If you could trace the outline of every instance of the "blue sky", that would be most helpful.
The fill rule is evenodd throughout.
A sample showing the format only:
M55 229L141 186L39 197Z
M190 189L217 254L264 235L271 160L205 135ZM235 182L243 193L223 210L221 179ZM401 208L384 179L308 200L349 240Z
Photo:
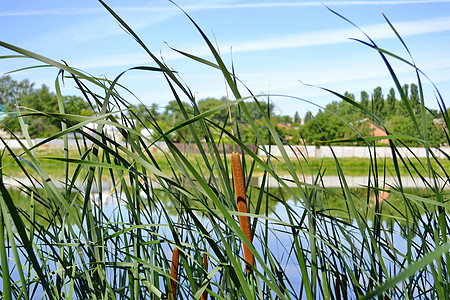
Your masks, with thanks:
M256 94L282 94L306 99L321 106L338 99L320 89L304 85L302 82L328 88L341 93L348 91L355 94L358 101L361 89L371 93L375 87L381 86L385 95L394 84L379 55L373 50L348 38L365 38L358 30L331 12L319 1L197 1L183 0L175 2L186 10L211 39L215 37L224 60L230 67L232 61L238 77ZM63 59L69 64L97 76L105 76L112 79L125 69L139 65L155 65L131 37L124 32L98 1L89 0L46 1L4 0L0 12L0 40L43 55L58 61ZM450 1L394 1L322 1L327 5L359 26L381 47L408 59L408 55L383 18L381 11L386 14L408 46L418 67L436 84L445 100L450 98ZM155 54L163 57L167 64L179 72L181 77L196 95L197 99L226 96L226 91L223 79L217 71L183 57L171 50L169 46L209 59L213 59L200 35L182 12L167 0L105 1L132 27ZM143 104L157 103L162 109L173 97L160 75L135 70L124 76L121 82L133 91ZM309 110L316 112L319 108L304 102L275 96L271 98L279 113L293 115L297 110L302 117ZM39 86L43 84L53 87L57 73L56 69L34 69L11 74L17 80L28 78ZM391 60L402 84L415 82L414 69ZM22 59L0 60L0 74L36 63ZM425 84L426 105L437 108L431 85ZM68 95L78 93L69 81L62 92ZM8 50L1 48L0 55L13 54ZM130 102L138 103L131 95L124 94Z

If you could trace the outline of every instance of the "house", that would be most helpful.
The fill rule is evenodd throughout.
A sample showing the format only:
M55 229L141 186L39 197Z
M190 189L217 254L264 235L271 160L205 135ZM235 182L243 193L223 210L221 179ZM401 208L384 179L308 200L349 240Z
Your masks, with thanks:
M371 131L373 137L374 136L379 137L383 136L387 136L387 134L385 130L380 126L376 124L375 124L368 118L366 118L355 122L358 124L362 127L367 126L370 133ZM382 139L377 141L380 143L387 144L389 144L389 139Z
M370 122L369 127L372 131L372 135L375 136L379 137L382 136L387 136L387 134L385 130L381 127L376 124L371 123ZM383 140L379 140L379 142L385 144L389 144L389 139L381 139Z
M277 126L281 128L285 128L289 129L292 128L292 124L290 123L285 123L287 124L282 123L278 123Z

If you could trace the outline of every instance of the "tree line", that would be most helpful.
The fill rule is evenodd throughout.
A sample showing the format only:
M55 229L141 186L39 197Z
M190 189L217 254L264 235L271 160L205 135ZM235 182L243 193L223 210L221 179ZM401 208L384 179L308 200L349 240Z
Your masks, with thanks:
M339 101L334 101L327 105L324 110L320 110L314 117L309 113L304 117L305 124L301 129L304 134L307 143L311 143L315 141L325 141L356 138L360 136L370 136L374 128L370 124L375 124L388 133L392 135L409 136L420 138L419 133L409 112L407 106L409 106L411 112L418 122L421 127L422 123L422 105L420 99L418 86L415 83L410 85L406 84L401 88L405 98L405 101L398 99L394 88L391 88L386 96L383 95L381 87L376 87L370 96L365 90L361 92L359 101L356 101L354 94L346 92L343 96L347 99L354 101L364 109L359 109L349 102L345 100ZM442 116L440 112L436 110L428 109L424 107L424 117L427 129L426 132L428 139L432 146L438 147L446 142L445 132L441 121ZM422 146L422 142L415 140L402 140L408 146ZM365 108L379 119L377 120L368 113L364 111ZM362 144L362 142L349 142L352 144Z
M2 76L0 79L0 103L2 111L2 120L3 130L7 133L12 133L21 137L21 129L17 115L18 110L22 111L27 110L34 110L47 113L59 113L59 105L57 97L55 93L51 92L47 86L43 85L39 88L35 88L35 84L31 83L27 80L17 81L13 80L10 76ZM28 132L32 138L43 137L48 137L61 131L61 122L53 118L33 115L24 117L25 124L28 125ZM89 116L94 114L89 104L83 98L76 96L62 96L66 114L72 114Z
M378 122L369 114L349 102L353 101L379 118L379 126L391 134L420 137L405 103L397 98L395 89L391 88L385 97L380 86L376 87L370 95L365 91L361 92L359 101L356 100L354 94L344 93L342 101L333 101L314 115L309 111L301 118L297 111L293 117L286 115L277 115L273 104L261 100L258 104L253 101L246 102L245 104L265 143L271 142L263 114L269 117L272 124L284 141L291 144L313 144L319 141L346 140L339 144L352 145L362 144L354 138L361 136L371 136L373 128L369 125ZM21 129L16 114L18 110L30 109L48 113L59 113L58 97L44 85L38 88L27 80L15 81L9 76L1 76L0 81L0 103L3 114L2 122L4 131L11 132L20 136ZM185 121L185 114L189 118L226 103L227 99L223 97L219 99L211 98L200 99L195 103L183 103L183 111L176 100L171 101L162 110L156 103L148 106L142 104L131 105L127 111L127 116L135 119L136 130L151 129L155 137L161 132L165 132ZM31 137L47 137L60 131L60 122L53 118L42 116L26 116L24 119ZM433 146L439 146L445 143L445 133L440 122L441 115L438 111L426 109L425 114L428 138ZM89 116L98 111L98 107L78 96L62 96L65 113ZM244 117L240 118L241 112L238 106L232 106L233 121L238 123L235 134L245 143L252 144L256 143L256 135ZM230 122L227 108L207 116L208 121L217 131L217 139L227 140L227 136L222 134L224 129L230 132ZM414 115L421 119L421 106L418 85L412 84L403 86L402 90ZM189 142L191 138L188 127L181 127L169 138L179 142ZM419 146L422 144L415 140L404 140L407 146ZM193 126L203 126L198 122L194 122Z

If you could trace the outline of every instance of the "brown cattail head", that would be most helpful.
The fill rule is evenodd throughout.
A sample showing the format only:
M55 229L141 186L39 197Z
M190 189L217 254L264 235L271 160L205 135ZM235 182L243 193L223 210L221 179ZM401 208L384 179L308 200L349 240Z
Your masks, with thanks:
M208 256L205 252L203 255L203 264L205 271L207 271L208 265Z
M240 155L234 151L231 155L231 159L235 190L238 210L238 212L245 213L249 212L248 211L245 190L245 186L242 169ZM252 241L251 235L250 220L248 216L239 216L239 221L241 229L247 238ZM254 266L254 257L252 253L245 243L243 244L244 254L244 258L247 262L246 267L247 272L249 273L253 272L250 266Z
M205 274L204 279L206 279L206 274L208 270L208 256L205 252L203 255L203 265L206 273ZM208 293L206 290L202 293L201 300L207 300L208 298Z
M179 249L175 248L172 255L171 272L170 285L170 289L172 293L172 298L169 297L169 299L173 299L174 300L176 299L177 281L176 281L178 277L179 257Z

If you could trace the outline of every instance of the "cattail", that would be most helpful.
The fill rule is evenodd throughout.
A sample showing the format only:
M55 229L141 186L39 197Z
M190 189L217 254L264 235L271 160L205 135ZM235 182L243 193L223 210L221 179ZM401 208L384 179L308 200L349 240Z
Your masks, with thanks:
M238 212L244 213L248 212L246 199L245 188L240 156L238 153L234 152L231 155L231 159L235 190L237 202ZM252 241L251 234L250 224L250 220L248 216L244 216L240 215L239 217L240 227L243 232L250 242ZM250 266L254 266L254 257L252 253L245 243L243 243L244 253L244 258L247 262L246 267L247 272L249 273L253 272Z
M175 247L174 251L173 249L171 268L170 288L170 289L172 293L172 298L168 298L174 300L176 299L177 281L178 276L179 258L179 249Z
M347 275L343 274L342 277L342 290L343 294L342 292L343 299L347 300L348 299L347 290Z
M340 290L341 286L341 282L339 278L339 277L336 278L335 287L335 296L336 300L341 300L341 292Z
M205 252L203 255L203 265L206 273L207 273L208 267L208 256ZM208 298L208 294L206 290L202 293L201 300L207 300ZM206 280L206 275L205 273L204 280Z

